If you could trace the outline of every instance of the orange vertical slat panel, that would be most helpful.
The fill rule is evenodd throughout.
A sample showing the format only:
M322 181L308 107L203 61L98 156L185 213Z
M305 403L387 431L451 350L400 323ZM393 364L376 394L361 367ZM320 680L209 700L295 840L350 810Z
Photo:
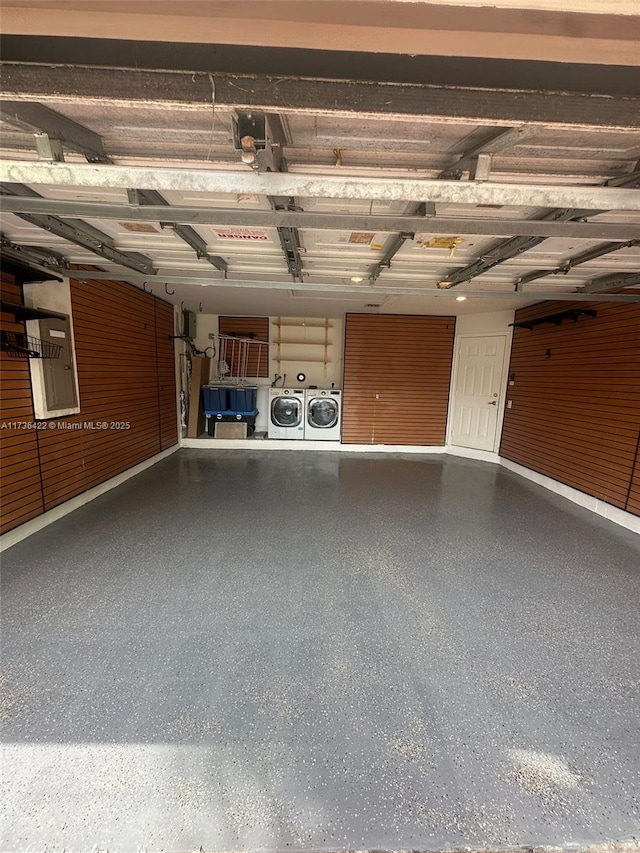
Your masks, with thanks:
M342 439L344 443L411 445L442 445L445 441L446 425L456 317L389 315L347 314L345 331L345 364Z
M560 325L542 324L530 329L515 327L509 373L515 383L508 388L508 398L513 404L506 410L500 453L506 458L621 508L640 515L637 480L632 481L640 423L640 308L634 304L570 303L541 303L516 312L516 322L545 317L570 309L585 309L596 312L596 317L583 316Z

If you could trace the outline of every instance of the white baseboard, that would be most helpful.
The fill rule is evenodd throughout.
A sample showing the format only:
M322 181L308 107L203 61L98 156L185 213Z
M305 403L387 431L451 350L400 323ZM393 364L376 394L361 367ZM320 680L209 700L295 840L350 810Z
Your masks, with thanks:
M352 453L415 454L432 455L445 454L500 465L629 530L640 533L640 518L605 502L527 468L500 457L498 453L452 445L436 446L372 445L342 444L338 442L332 442L277 439L244 439L240 440L199 438L197 439L182 439L181 447L217 451L229 449L272 450L297 450L310 451L314 450Z
M152 457L82 493L10 531L0 536L0 552L6 550L29 536L114 488L147 469L175 452L180 448L177 444L172 447Z
M527 479L538 484L599 515L636 533L640 533L640 517L634 515L616 507L602 500L587 494L551 478L506 459L500 456L499 461L502 466Z
M446 452L446 448L442 446L384 445L341 444L337 441L326 441L275 439L241 439L183 438L181 444L183 448L212 450L216 451L228 449L248 449L257 451L282 450L293 450L359 453L371 453L440 454Z
M341 444L340 448L342 452L353 453L370 453L393 454L414 454L435 455L444 454L446 450L445 446L431 445L425 446L403 445L379 445Z
M180 444L166 450L12 530L0 537L0 552L8 548L150 467L173 453L181 447L192 449L205 449L214 451L243 449L258 450L294 450L357 453L436 455L446 454L500 465L513 472L633 532L640 534L640 518L560 482L490 452L454 446L356 445L337 442L257 439L246 439L240 440L203 438L199 439L182 439Z
M447 454L496 464L500 464L500 458L497 453L488 451L451 445L447 445L444 449Z

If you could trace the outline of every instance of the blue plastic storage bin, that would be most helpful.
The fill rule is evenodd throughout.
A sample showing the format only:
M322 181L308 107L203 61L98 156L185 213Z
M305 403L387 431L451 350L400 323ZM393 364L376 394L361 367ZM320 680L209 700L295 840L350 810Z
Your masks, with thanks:
M243 387L228 388L229 396L229 410L239 412L249 412L256 410L257 394L257 387Z
M204 411L225 411L229 409L229 389L225 387L219 387L203 386L202 390L203 404Z

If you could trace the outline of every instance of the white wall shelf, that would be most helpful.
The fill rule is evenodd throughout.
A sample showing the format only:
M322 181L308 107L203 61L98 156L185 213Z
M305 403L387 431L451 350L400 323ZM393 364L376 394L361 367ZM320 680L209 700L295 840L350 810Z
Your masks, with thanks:
M320 345L324 345L324 341L313 341L308 339L304 339L286 340L278 339L276 340L272 340L272 344L278 346L282 345L286 346L290 345L295 346Z
M294 358L277 358L276 360L278 364L285 363L285 364L292 363L314 363L327 364L327 361L323 358L315 358L298 357Z
M279 371L281 364L310 363L323 364L325 379L327 374L327 366L330 362L329 351L333 344L329 332L335 325L328 320L284 319L279 317L274 319L273 325L277 330L277 338L270 341L275 350L273 358ZM292 330L290 339L286 337L286 329ZM298 356L291 353L292 347L298 351Z
M275 327L296 328L300 329L309 328L328 329L333 328L334 324L328 320L316 321L301 320L299 321L282 320L278 318L272 322Z

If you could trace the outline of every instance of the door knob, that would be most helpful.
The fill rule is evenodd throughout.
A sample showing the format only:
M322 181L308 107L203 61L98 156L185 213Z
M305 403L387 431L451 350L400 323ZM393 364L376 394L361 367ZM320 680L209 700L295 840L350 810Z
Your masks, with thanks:
M487 404L490 405L496 406L498 401L496 400L488 402L490 403Z

